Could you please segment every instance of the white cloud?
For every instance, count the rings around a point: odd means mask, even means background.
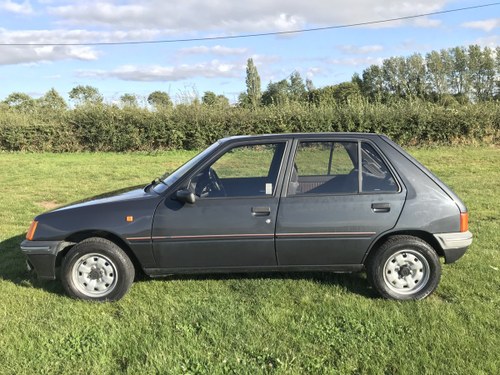
[[[500,45],[500,35],[493,35],[485,37],[477,39],[472,43],[485,47],[488,47],[494,49]]]
[[[388,0],[382,1],[362,0],[352,1],[347,7],[344,0],[309,0],[305,6],[303,0],[258,0],[248,1],[218,0],[216,4],[202,0],[172,2],[161,0],[144,0],[137,4],[122,3],[117,0],[103,0],[96,2],[70,2],[49,7],[49,12],[63,22],[71,24],[92,25],[105,25],[109,27],[141,28],[148,27],[164,28],[190,34],[194,30],[201,32],[213,31],[229,33],[273,31],[281,31],[298,29],[311,25],[328,26],[408,16],[442,10],[444,6],[449,0],[426,0],[414,1]],[[436,26],[439,21],[426,19],[396,22],[395,25],[408,24],[420,27]],[[392,25],[388,23],[372,27],[387,27]]]
[[[206,78],[219,78],[223,77],[228,78],[240,77],[244,72],[241,68],[241,64],[228,64],[214,59],[213,61],[194,64],[182,64],[178,66],[163,66],[157,65],[147,66],[125,65],[121,66],[109,71],[103,70],[82,70],[77,73],[78,77],[93,78],[113,78],[128,81],[141,81],[145,82],[154,81],[177,81],[201,77]]]
[[[2,10],[13,13],[19,14],[28,15],[33,13],[33,9],[29,1],[27,0],[21,3],[18,3],[11,0],[3,0],[5,1],[0,1],[0,10]]]
[[[165,32],[164,30],[152,29],[138,29],[127,31],[118,30],[112,31],[93,31],[77,29],[71,30],[64,29],[42,30],[8,30],[0,27],[0,42],[5,43],[36,43],[40,44],[47,43],[78,43],[101,42],[129,41],[140,40],[150,40]]]
[[[208,54],[218,55],[222,56],[233,55],[240,55],[249,53],[247,48],[233,48],[217,45],[215,46],[198,46],[183,48],[179,50],[179,53],[185,55]]]
[[[468,28],[471,28],[480,29],[486,32],[490,32],[496,28],[500,27],[500,18],[495,18],[497,19],[491,19],[476,21],[472,21],[463,23],[461,26]]]
[[[60,29],[52,30],[25,30],[13,31],[0,28],[0,42],[5,44],[54,43],[66,43],[107,42],[142,40],[150,40],[163,32],[161,30],[145,29],[126,31],[103,31],[69,30]],[[28,63],[45,62],[69,59],[86,60],[96,60],[99,55],[95,47],[83,46],[51,46],[35,45],[33,46],[4,46],[0,55],[0,65]]]
[[[384,49],[382,45],[371,45],[359,46],[347,45],[339,46],[338,49],[347,54],[365,54],[379,52],[383,50]]]
[[[39,63],[70,59],[85,60],[93,60],[97,59],[98,55],[96,51],[89,47],[61,46],[40,46],[28,47],[4,46],[0,55],[0,65],[22,64]]]
[[[382,64],[383,60],[382,56],[377,58],[371,57],[361,57],[359,58],[349,58],[331,59],[327,62],[330,64],[336,65],[351,66],[363,66],[374,65],[372,64],[378,65]]]

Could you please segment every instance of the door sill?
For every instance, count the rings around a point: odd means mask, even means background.
[[[269,272],[301,272],[324,271],[342,273],[361,272],[364,268],[364,264],[344,264],[342,265],[293,265],[271,266],[264,267],[260,266],[228,267],[189,267],[167,268],[145,268],[143,272],[152,277],[160,277],[175,274],[199,274],[222,273],[246,273]]]

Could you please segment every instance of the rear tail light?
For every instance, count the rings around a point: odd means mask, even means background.
[[[464,232],[468,231],[469,226],[468,223],[468,213],[466,212],[460,214],[460,232]]]
[[[26,239],[31,241],[33,239],[38,223],[37,221],[33,221],[30,226],[26,235]]]

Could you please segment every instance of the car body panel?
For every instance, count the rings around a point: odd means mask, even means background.
[[[274,226],[278,204],[278,198],[243,198],[226,199],[222,198],[204,199],[198,199],[195,204],[181,203],[172,199],[167,198],[158,206],[153,225],[153,250],[158,267],[172,268],[179,267],[213,267],[272,266],[276,265],[276,261],[274,245]],[[252,208],[265,207],[269,208],[269,214],[265,216],[257,216],[252,213]]]

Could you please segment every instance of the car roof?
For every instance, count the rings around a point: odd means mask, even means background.
[[[338,137],[343,138],[362,138],[369,139],[378,138],[384,135],[373,133],[351,132],[312,132],[310,133],[286,133],[274,134],[252,135],[240,135],[227,137],[220,140],[220,142],[239,141],[246,141],[272,139],[288,139],[293,138],[302,139],[315,138],[319,139],[324,138]]]

